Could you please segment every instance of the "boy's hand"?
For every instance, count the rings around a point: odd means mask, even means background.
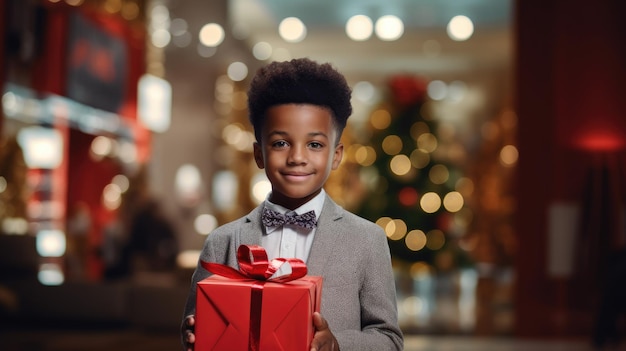
[[[313,315],[313,323],[316,329],[315,335],[311,344],[311,351],[339,351],[339,346],[337,340],[329,329],[327,321],[322,317],[320,313],[316,312]]]
[[[185,344],[185,351],[194,351],[195,336],[194,331],[195,319],[193,315],[189,315],[185,320],[182,332]]]

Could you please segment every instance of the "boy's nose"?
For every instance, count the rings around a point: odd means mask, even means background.
[[[303,147],[293,146],[289,154],[288,161],[289,164],[301,164],[306,162],[306,155],[305,151]]]

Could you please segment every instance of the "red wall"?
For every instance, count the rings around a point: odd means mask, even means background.
[[[592,2],[577,0],[523,0],[515,3],[517,107],[519,122],[518,209],[516,219],[519,246],[516,262],[515,312],[517,335],[530,337],[583,336],[589,333],[596,309],[595,301],[599,290],[598,279],[588,272],[576,269],[574,276],[566,278],[550,277],[547,272],[548,252],[548,209],[551,204],[564,201],[576,203],[581,206],[581,220],[596,224],[615,219],[611,213],[621,200],[623,158],[626,145],[626,101],[625,97],[626,27],[620,18],[626,11],[625,3],[619,0]],[[602,262],[619,243],[615,241],[613,232],[586,233],[581,224],[582,235],[587,235],[581,249],[595,259],[598,277],[604,273]],[[609,199],[591,191],[587,179],[588,174],[597,174],[605,168],[611,176]],[[600,213],[591,213],[581,200],[586,196],[609,205],[607,210]]]

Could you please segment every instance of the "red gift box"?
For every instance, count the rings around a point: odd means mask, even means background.
[[[239,350],[272,351],[283,350],[288,351],[309,350],[315,330],[312,321],[312,312],[319,312],[323,277],[302,275],[306,272],[306,267],[302,261],[294,259],[280,259],[268,263],[264,249],[260,247],[242,245],[238,251],[241,272],[226,266],[202,262],[203,266],[216,274],[199,282],[197,286],[195,335],[196,339],[194,350],[198,351],[219,350],[235,351]],[[290,263],[292,270],[292,274],[275,278],[270,278],[282,263]],[[250,258],[256,258],[255,262],[251,263]]]

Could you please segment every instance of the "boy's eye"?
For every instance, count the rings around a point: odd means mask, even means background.
[[[280,140],[272,142],[271,146],[279,148],[285,147],[289,144],[285,141],[283,140]]]
[[[313,148],[314,149],[323,148],[323,144],[318,142],[311,142],[310,144],[309,142],[309,147]]]

